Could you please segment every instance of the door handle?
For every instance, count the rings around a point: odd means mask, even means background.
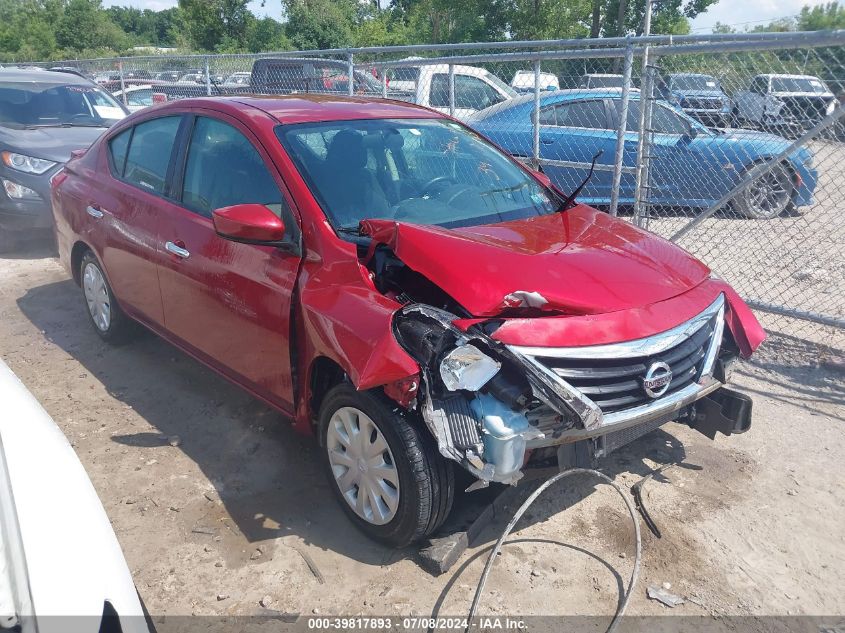
[[[165,249],[170,253],[182,259],[187,259],[190,255],[189,251],[184,248],[183,249],[184,243],[181,247],[179,244],[169,241],[165,245]]]
[[[544,137],[540,136],[540,142],[547,145],[555,143],[556,139],[555,137]]]
[[[98,219],[102,218],[104,215],[103,211],[94,207],[90,205],[86,207],[86,212],[92,217]]]

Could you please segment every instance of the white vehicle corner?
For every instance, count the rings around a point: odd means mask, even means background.
[[[0,360],[0,400],[3,410],[0,420],[0,626],[25,633],[77,633],[99,631],[104,614],[118,618],[122,633],[149,632],[143,608],[121,549],[102,504],[82,465],[68,441],[49,415],[9,368]]]

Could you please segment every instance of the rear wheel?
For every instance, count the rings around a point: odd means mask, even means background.
[[[125,342],[133,337],[137,332],[137,327],[125,314],[119,306],[98,261],[90,250],[83,255],[80,264],[80,281],[90,320],[97,334],[105,341],[116,344]]]
[[[439,454],[432,438],[416,424],[414,419],[376,392],[358,391],[348,383],[341,383],[328,392],[321,408],[320,418],[324,463],[332,487],[344,510],[356,526],[372,539],[394,547],[403,547],[432,533],[444,522],[451,508],[454,494],[454,476],[452,465]]]
[[[783,165],[779,164],[760,176],[738,196],[736,207],[739,212],[746,217],[756,219],[770,219],[779,216],[790,208],[794,188],[789,170]]]

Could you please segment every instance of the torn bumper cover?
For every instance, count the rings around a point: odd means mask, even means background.
[[[486,335],[480,328],[460,329],[454,325],[455,315],[420,303],[407,306],[395,314],[394,329],[398,341],[420,364],[422,376],[419,401],[422,418],[435,437],[442,455],[460,463],[483,482],[516,483],[530,450],[604,436],[631,427],[649,424],[654,428],[667,421],[682,419],[711,437],[714,428],[727,434],[746,430],[750,424],[750,408],[741,410],[742,423],[723,407],[704,403],[696,410],[691,406],[724,386],[739,351],[731,333],[725,331],[726,301],[721,293],[704,311],[678,326],[651,337],[613,344],[566,348],[530,347],[504,344]]]

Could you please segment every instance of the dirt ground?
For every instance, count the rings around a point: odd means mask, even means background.
[[[0,353],[70,438],[104,503],[144,601],[153,615],[282,613],[404,615],[466,615],[487,554],[502,525],[490,525],[483,543],[467,552],[449,574],[434,578],[418,566],[414,550],[389,551],[363,538],[344,517],[319,469],[316,443],[293,433],[284,419],[152,334],[119,349],[100,342],[88,323],[79,290],[50,255],[35,248],[0,262]],[[841,358],[819,355],[799,340],[781,336],[762,349],[755,364],[742,365],[734,382],[755,398],[755,419],[750,433],[714,441],[673,423],[624,448],[603,463],[603,471],[627,488],[659,464],[683,462],[645,485],[645,502],[663,535],[658,540],[643,525],[642,574],[628,610],[632,614],[778,615],[809,614],[845,618],[845,492],[842,456],[845,452],[845,376]],[[550,491],[528,513],[493,569],[481,607],[482,614],[612,615],[631,574],[634,546],[631,523],[621,499],[611,488],[582,477]],[[666,583],[687,602],[671,610],[645,596],[647,587]],[[305,558],[311,558],[324,583],[310,570]]]

